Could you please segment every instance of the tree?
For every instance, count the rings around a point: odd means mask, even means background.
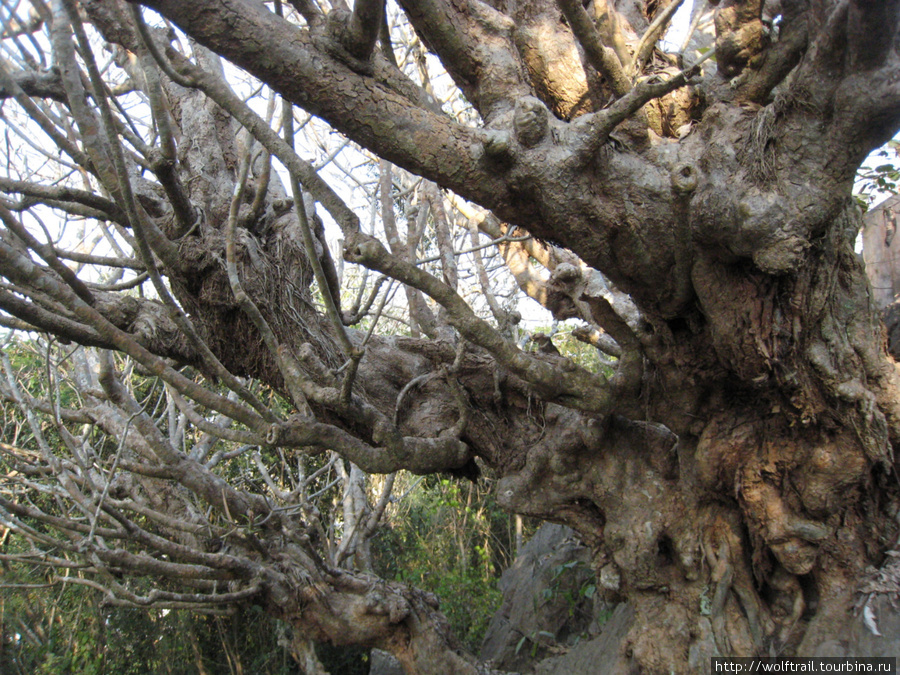
[[[402,28],[380,0],[346,3],[146,0],[142,8],[112,0],[55,0],[7,21],[2,90],[17,105],[8,122],[0,262],[3,323],[93,348],[72,404],[31,400],[9,376],[4,393],[32,413],[36,454],[7,442],[3,450],[17,465],[0,502],[7,525],[34,542],[32,561],[77,567],[119,601],[214,605],[251,601],[293,626],[297,660],[309,655],[308,639],[378,647],[395,653],[408,673],[477,673],[485,668],[459,649],[430,594],[366,574],[364,561],[323,556],[313,514],[300,495],[213,466],[194,448],[215,439],[260,450],[261,468],[331,450],[366,473],[475,473],[479,463],[498,476],[497,497],[508,510],[574,526],[590,548],[606,594],[630,602],[634,618],[614,658],[650,672],[690,671],[715,654],[814,654],[833,648],[851,623],[857,590],[887,590],[898,506],[893,449],[900,439],[900,385],[854,244],[862,220],[851,191],[858,166],[900,128],[900,3],[895,0],[723,0],[714,3],[715,41],[698,53],[664,54],[655,45],[681,1],[399,1],[417,43],[395,51]],[[521,350],[512,338],[517,315],[491,294],[474,309],[462,296],[446,195],[470,225],[491,236],[519,286],[561,319],[582,319],[581,336],[613,356],[612,366],[589,370],[558,354]],[[379,158],[381,229],[361,225],[361,206],[344,200],[295,148],[294,105]],[[408,338],[357,328],[371,302],[345,307],[320,217],[326,213],[341,230],[343,260],[403,284],[410,309]],[[190,432],[163,428],[127,387],[112,350],[161,380]],[[79,254],[44,225],[50,211],[84,223],[111,241],[112,255]],[[287,102],[279,120],[233,93],[218,55]],[[394,213],[411,199],[391,164],[421,178],[404,243]],[[463,99],[443,103],[424,50],[438,59]],[[138,596],[127,585],[129,574],[166,579],[165,589]],[[440,266],[418,265],[427,220]],[[88,278],[97,269],[136,269],[137,277]],[[62,444],[38,442],[43,412]],[[110,448],[91,441],[95,428],[122,440]],[[270,167],[273,155],[290,175],[284,190]],[[56,149],[28,142],[37,127]],[[27,490],[44,490],[52,499],[36,503]],[[67,431],[65,420],[86,426],[79,436]]]

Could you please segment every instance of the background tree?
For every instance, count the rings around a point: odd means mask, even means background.
[[[348,474],[440,473],[474,476],[482,465],[498,476],[496,497],[510,511],[570,524],[591,548],[606,593],[632,604],[631,625],[610,661],[655,671],[691,671],[716,654],[811,654],[836,649],[850,624],[861,576],[883,564],[897,537],[894,448],[900,437],[898,381],[854,246],[861,218],[850,191],[860,163],[900,127],[899,3],[895,0],[723,0],[714,6],[715,43],[703,53],[662,54],[655,45],[681,1],[400,2],[401,18],[379,0],[353,3],[155,0],[129,6],[115,0],[56,0],[9,8],[2,71],[7,167],[0,217],[0,300],[5,324],[97,349],[79,355],[69,398],[50,366],[53,398],[35,401],[8,372],[3,392],[26,412],[37,449],[3,446],[14,465],[0,502],[7,525],[31,541],[29,561],[71,569],[118,601],[175,608],[252,602],[293,627],[294,654],[309,672],[320,672],[310,640],[375,646],[393,652],[410,674],[484,671],[450,636],[434,595],[371,575],[363,542],[380,509],[351,508],[336,550],[322,535],[297,458],[337,452]],[[526,352],[516,343],[516,313],[488,292],[483,303],[466,303],[457,260],[460,217],[473,232],[468,268],[483,286],[489,277],[475,229],[493,238],[517,285],[561,319],[582,319],[582,334],[615,360],[592,371],[548,349]],[[295,105],[382,160],[359,185],[377,176],[376,220],[299,150]],[[327,215],[341,231],[343,260],[405,285],[410,337],[379,335],[374,317],[386,306],[365,288],[348,310],[321,219]],[[126,385],[132,366],[161,379],[174,414],[163,424],[146,396]],[[864,587],[871,592],[891,589],[889,564]],[[107,242],[103,255],[76,250],[96,235]],[[241,94],[219,55],[248,76]],[[461,99],[432,74],[436,56]],[[132,576],[166,580],[154,591],[132,585]],[[272,477],[287,467],[297,487],[282,487]],[[409,184],[389,163],[423,179]],[[286,169],[283,185],[270,158]]]

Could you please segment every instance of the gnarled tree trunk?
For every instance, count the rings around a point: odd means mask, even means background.
[[[194,39],[372,152],[484,208],[482,230],[506,232],[506,222],[542,240],[526,257],[545,258],[552,275],[535,294],[561,319],[577,317],[606,332],[617,358],[611,375],[594,374],[555,354],[527,354],[464,303],[450,274],[439,280],[408,261],[397,241],[386,246],[359,227],[358,218],[273,135],[265,135],[223,92],[223,82],[169,48],[171,82],[160,74],[180,141],[175,166],[188,203],[201,209],[197,227],[179,232],[174,185],[134,181],[144,220],[156,221],[161,240],[151,244],[175,295],[220,363],[234,375],[259,379],[292,400],[298,415],[271,420],[257,414],[233,415],[272,447],[331,448],[366,471],[470,471],[476,458],[498,475],[498,499],[511,511],[571,525],[590,547],[604,593],[631,604],[634,617],[617,657],[648,672],[692,672],[713,655],[828,654],[850,621],[863,577],[883,564],[898,535],[894,448],[900,440],[900,382],[854,246],[862,218],[850,194],[859,163],[900,127],[900,2],[883,1],[725,0],[714,4],[716,62],[691,68],[697,54],[663,55],[655,46],[663,21],[636,0],[580,2],[428,1],[399,3],[419,38],[438,57],[479,118],[476,126],[442,113],[431,94],[398,69],[381,23],[384,3],[363,1],[322,14],[315,3],[295,2],[288,18],[253,0],[142,1]],[[459,652],[428,594],[324,564],[308,547],[307,535],[260,500],[229,493],[211,478],[186,470],[180,482],[237,518],[263,520],[247,538],[231,574],[257,584],[262,604],[307,638],[373,646],[395,653],[408,673],[476,672],[481,666]],[[436,321],[454,329],[428,338],[374,337],[363,346],[364,332],[345,331],[316,311],[310,289],[318,259],[326,275],[331,268],[324,243],[304,238],[295,200],[272,185],[255,212],[231,197],[242,170],[234,139],[240,124],[278,157],[343,230],[344,259],[396,279],[442,306]],[[32,325],[89,344],[115,347],[153,364],[141,349],[208,369],[208,361],[178,328],[159,320],[141,336],[134,321],[118,320],[121,336],[85,309],[75,318],[92,329],[68,330],[7,299],[2,308]],[[137,54],[145,51],[126,6],[114,0],[84,0],[80,5],[105,39]],[[0,266],[19,285],[35,284],[9,252]],[[236,260],[243,290],[257,309],[249,311],[221,259]],[[95,300],[86,303],[114,324],[125,305]],[[263,179],[252,166],[249,196]]]

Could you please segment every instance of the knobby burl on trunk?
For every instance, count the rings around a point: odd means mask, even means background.
[[[666,21],[636,0],[529,2],[430,0],[399,3],[422,42],[438,57],[481,120],[477,127],[457,122],[399,70],[382,26],[383,2],[362,0],[322,15],[316,3],[290,2],[302,20],[287,20],[266,4],[245,0],[157,1],[144,2],[206,48],[232,62],[372,152],[489,210],[483,230],[507,223],[574,254],[556,267],[542,297],[558,318],[580,317],[612,336],[619,359],[613,375],[595,375],[558,356],[526,354],[471,310],[447,282],[431,276],[360,229],[358,218],[271,133],[256,128],[210,70],[167,48],[166,83],[173,121],[196,141],[177,155],[188,202],[204,209],[199,229],[161,232],[151,244],[179,300],[227,371],[261,379],[293,399],[299,415],[271,421],[256,413],[237,417],[271,446],[332,448],[370,472],[459,470],[478,458],[499,474],[498,497],[509,510],[574,526],[593,550],[596,569],[609,597],[633,603],[634,624],[615,658],[651,672],[695,670],[711,655],[811,654],[842,635],[865,570],[882,564],[897,535],[894,448],[900,439],[900,385],[854,246],[861,220],[850,190],[863,158],[900,128],[900,1],[725,0],[715,3],[715,67],[705,70],[654,49]],[[251,521],[266,512],[238,578],[254,579],[265,606],[311,638],[376,646],[395,652],[408,672],[473,672],[482,667],[459,653],[428,594],[324,565],[284,519],[192,474],[194,490]],[[232,191],[242,169],[231,143],[238,122],[279,158],[343,230],[345,259],[392,277],[435,300],[460,341],[374,337],[360,353],[363,335],[339,328],[315,311],[309,288],[315,275],[328,273],[327,247],[302,237],[300,201],[272,186],[260,192],[270,209],[236,213]],[[158,330],[131,345],[118,326],[100,335],[73,329],[66,336],[139,354],[144,347],[183,362],[208,363],[182,341],[166,343]],[[85,0],[86,15],[109,41],[140,54],[143,42],[124,3]],[[143,194],[146,214],[154,197],[177,214],[174,182]],[[3,309],[48,330],[64,330],[10,302]],[[98,325],[96,299],[77,314],[85,325]],[[239,264],[243,291],[228,277],[224,257]],[[243,225],[231,254],[227,224]],[[127,195],[110,199],[126,210]]]

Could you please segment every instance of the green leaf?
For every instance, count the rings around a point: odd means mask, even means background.
[[[515,654],[518,655],[521,649],[528,638],[526,637],[528,636],[523,636],[518,642],[515,649]]]

